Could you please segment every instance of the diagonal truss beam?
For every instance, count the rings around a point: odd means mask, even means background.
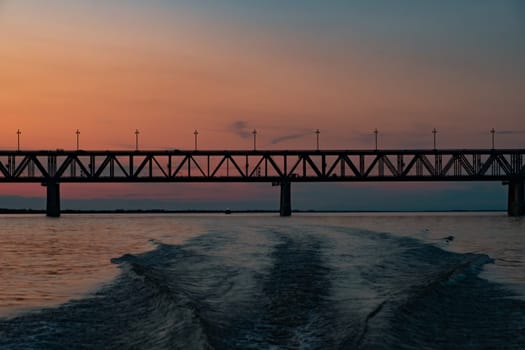
[[[244,151],[240,150],[218,151],[34,151],[0,151],[0,182],[45,182],[50,180],[61,182],[132,182],[199,181],[203,182],[226,181],[266,181],[273,182],[288,178],[294,181],[446,181],[460,180],[487,181],[514,179],[525,177],[525,150],[521,149],[503,150],[402,150],[358,151],[354,150],[304,151]]]

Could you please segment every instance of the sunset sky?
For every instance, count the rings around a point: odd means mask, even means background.
[[[380,148],[431,148],[433,127],[438,129],[438,147],[490,147],[490,129],[495,127],[497,147],[525,148],[525,1],[516,0],[442,0],[438,1],[390,0],[353,1],[349,0],[202,0],[198,1],[156,0],[145,1],[131,0],[84,1],[76,0],[0,0],[0,149],[16,149],[17,132],[20,128],[22,149],[74,149],[77,128],[82,149],[129,149],[134,147],[134,129],[140,129],[140,146],[145,149],[192,149],[195,128],[199,131],[200,149],[243,149],[252,147],[250,131],[257,128],[259,148],[276,149],[314,148],[316,129],[320,129],[321,148],[372,148],[374,127],[380,130]],[[170,206],[174,199],[183,199],[189,208],[226,206],[277,207],[279,193],[269,185],[208,186],[179,185],[64,186],[63,195],[73,208],[83,197],[90,206],[118,206],[148,198],[147,207]],[[294,207],[336,209],[347,204],[345,198],[367,194],[366,204],[383,197],[397,210],[403,194],[410,208],[431,209],[418,198],[422,185],[338,185],[296,186]],[[425,201],[462,204],[466,208],[490,206],[504,209],[505,189],[499,184],[448,184],[430,186]],[[0,185],[0,207],[31,205],[33,199],[11,196],[40,197],[45,193],[39,186]],[[234,189],[242,189],[242,195],[231,196]]]

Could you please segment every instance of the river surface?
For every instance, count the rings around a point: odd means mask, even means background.
[[[65,215],[57,220],[35,215],[0,215],[0,349],[525,349],[525,219],[509,218],[502,213],[375,214],[295,214],[290,218],[281,218],[272,214],[250,215],[126,215]]]

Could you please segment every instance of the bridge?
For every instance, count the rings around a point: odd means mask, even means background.
[[[524,216],[525,149],[381,150],[137,150],[133,151],[75,150],[59,150],[25,151],[0,150],[0,183],[40,183],[47,188],[46,214],[52,217],[60,217],[60,183],[73,183],[210,182],[265,182],[280,187],[280,216],[291,216],[291,183],[296,182],[342,182],[479,181],[499,181],[508,186],[508,216]]]

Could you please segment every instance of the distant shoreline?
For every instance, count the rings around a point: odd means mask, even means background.
[[[279,213],[279,210],[174,210],[152,209],[147,209],[143,210],[137,209],[130,210],[126,209],[106,210],[75,210],[67,209],[61,211],[61,214],[225,214],[270,213]],[[455,213],[498,212],[505,212],[505,210],[418,210],[379,210],[375,211],[371,210],[293,210],[292,213]],[[46,211],[41,209],[12,209],[0,208],[0,215],[5,214],[46,214]]]

